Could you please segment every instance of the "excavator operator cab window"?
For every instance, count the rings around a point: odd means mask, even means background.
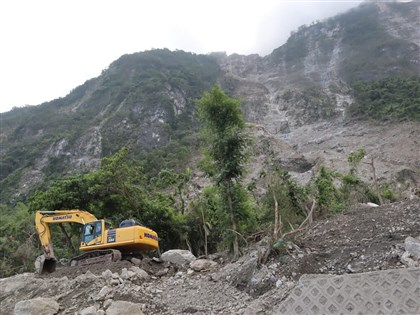
[[[83,232],[83,241],[84,243],[88,243],[90,242],[94,239],[102,235],[102,226],[101,221],[97,221],[95,222],[89,223],[85,225]]]

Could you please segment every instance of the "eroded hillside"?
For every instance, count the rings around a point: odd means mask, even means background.
[[[417,2],[404,3],[366,3],[348,12],[324,21],[301,27],[291,35],[286,44],[276,49],[266,57],[255,55],[245,56],[216,53],[204,56],[179,51],[157,50],[123,56],[114,62],[97,78],[92,79],[77,87],[68,96],[37,106],[17,109],[1,114],[0,145],[1,173],[0,179],[2,203],[14,203],[27,197],[32,191],[50,179],[60,178],[64,175],[89,171],[98,167],[100,158],[114,153],[123,146],[127,146],[140,158],[154,160],[147,152],[159,149],[162,155],[171,156],[171,161],[164,161],[166,167],[186,168],[197,155],[197,121],[194,101],[217,82],[229,94],[240,97],[246,121],[263,126],[275,141],[285,141],[306,157],[313,166],[319,161],[341,168],[350,151],[363,147],[370,156],[378,160],[379,177],[389,179],[405,169],[410,173],[418,173],[418,122],[378,123],[357,119],[350,123],[346,111],[354,100],[352,84],[354,80],[376,80],[381,78],[418,76],[420,64],[418,59],[420,31]],[[281,155],[280,159],[287,160],[289,156]],[[359,130],[357,135],[351,130]]]

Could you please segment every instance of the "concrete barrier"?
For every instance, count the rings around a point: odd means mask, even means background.
[[[409,268],[405,269],[396,269],[364,273],[340,275],[303,275],[298,283],[288,296],[272,313],[277,314],[381,314],[420,314],[420,268]]]

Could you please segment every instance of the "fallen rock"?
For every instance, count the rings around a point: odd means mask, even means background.
[[[161,259],[166,262],[170,262],[179,266],[183,266],[188,264],[196,259],[196,258],[190,251],[186,250],[174,249],[175,250],[170,250],[165,252],[161,255]]]
[[[169,268],[165,268],[161,270],[159,270],[156,274],[155,272],[155,276],[160,277],[167,274],[169,272]]]
[[[411,258],[409,253],[407,252],[405,252],[402,256],[400,260],[402,263],[408,267],[417,267],[419,266],[419,262]]]
[[[106,311],[106,315],[135,315],[133,314],[140,315],[144,315],[141,304],[139,304],[123,301],[114,301],[109,307]]]
[[[132,258],[131,261],[135,266],[140,266],[141,264],[141,260],[137,258]]]
[[[96,297],[95,300],[105,300],[107,297],[112,291],[112,289],[107,286],[104,286],[100,291]]]
[[[131,270],[126,269],[128,268],[123,268],[121,272],[121,277],[123,280],[127,280],[132,279],[136,277],[136,273]]]
[[[190,268],[194,270],[195,271],[199,271],[213,269],[218,266],[217,262],[207,259],[196,259],[190,263]]]
[[[250,294],[255,295],[260,295],[268,291],[274,287],[276,286],[277,279],[274,275],[273,271],[269,270],[266,266],[261,266],[261,268],[255,270],[253,275],[248,285],[248,290]]]
[[[132,266],[129,271],[133,272],[137,278],[138,277],[139,279],[143,279],[145,280],[149,278],[149,274],[144,270],[136,266]]]
[[[405,250],[415,259],[420,259],[420,240],[412,237],[407,237],[405,240]]]
[[[103,273],[102,271],[102,276],[105,280],[109,280],[111,279],[113,274],[112,273],[108,268],[107,271],[106,269]]]
[[[242,289],[247,288],[257,268],[258,264],[258,256],[257,251],[252,251],[246,255],[242,256],[237,262],[227,265],[220,270],[217,274],[213,275],[213,279],[216,281],[224,280],[226,281],[235,287]]]
[[[97,315],[97,310],[95,306],[91,306],[89,307],[88,307],[80,311],[80,315]]]
[[[56,314],[59,310],[59,304],[55,300],[48,298],[34,298],[36,299],[24,300],[19,302],[15,304],[14,311],[13,315],[52,315]]]

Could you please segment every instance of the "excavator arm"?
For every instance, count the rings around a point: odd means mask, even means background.
[[[79,223],[84,225],[88,223],[98,221],[96,217],[90,213],[82,210],[75,209],[73,210],[66,210],[44,211],[37,211],[35,217],[35,224],[44,254],[38,257],[35,263],[36,270],[40,273],[47,272],[51,272],[55,270],[56,262],[57,260],[54,255],[53,244],[51,238],[50,224],[56,224],[68,222]]]

